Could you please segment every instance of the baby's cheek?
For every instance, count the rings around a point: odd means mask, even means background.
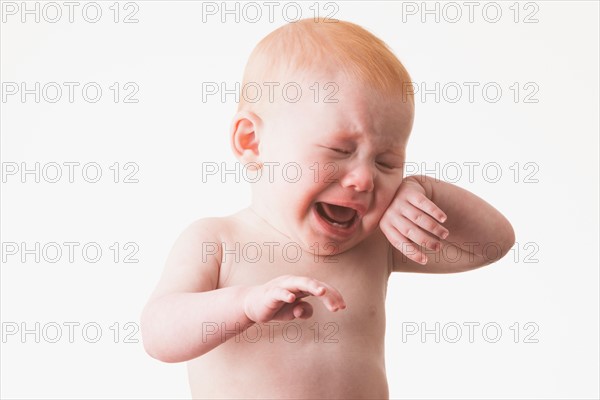
[[[377,197],[376,212],[380,218],[392,202],[399,186],[399,183],[398,186],[391,186],[385,190],[381,191]]]

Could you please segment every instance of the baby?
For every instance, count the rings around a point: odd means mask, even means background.
[[[286,398],[309,399],[336,398],[389,398],[384,359],[385,302],[388,279],[392,271],[446,273],[470,270],[494,262],[506,254],[515,242],[511,224],[488,203],[459,187],[423,176],[403,177],[406,149],[413,122],[414,102],[408,72],[383,42],[354,23],[307,19],[283,26],[265,37],[253,51],[245,71],[244,82],[262,86],[261,97],[247,95],[241,101],[231,127],[231,146],[237,158],[258,178],[252,180],[251,206],[229,217],[198,220],[189,226],[175,242],[163,274],[142,315],[142,339],[149,355],[165,362],[189,361],[189,378],[193,398]],[[494,255],[481,253],[484,243],[496,243]]]

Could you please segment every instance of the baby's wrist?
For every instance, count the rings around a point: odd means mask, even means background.
[[[241,300],[241,308],[243,321],[239,321],[243,326],[256,323],[250,316],[252,314],[250,310],[251,302],[249,298],[249,294],[252,288],[251,286],[239,286],[239,292],[238,296]]]
[[[425,193],[426,197],[431,200],[432,198],[433,192],[433,188],[431,182],[431,178],[425,175],[415,175],[407,177],[406,176],[405,180],[417,184],[422,188]]]

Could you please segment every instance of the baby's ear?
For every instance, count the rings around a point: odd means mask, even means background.
[[[248,111],[240,111],[234,116],[231,129],[231,141],[232,149],[236,157],[245,164],[252,162],[259,162],[259,136],[258,132],[260,129],[262,121],[256,114]]]

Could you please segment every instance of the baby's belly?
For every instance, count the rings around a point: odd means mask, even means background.
[[[265,324],[258,324],[233,338],[234,331],[229,333],[229,340],[205,355],[189,362],[190,384],[193,398],[296,398],[300,399],[339,398],[388,398],[388,391],[384,359],[384,340],[385,320],[379,312],[375,317],[367,315],[360,319],[339,312],[331,315],[317,315],[307,320],[275,321]]]

